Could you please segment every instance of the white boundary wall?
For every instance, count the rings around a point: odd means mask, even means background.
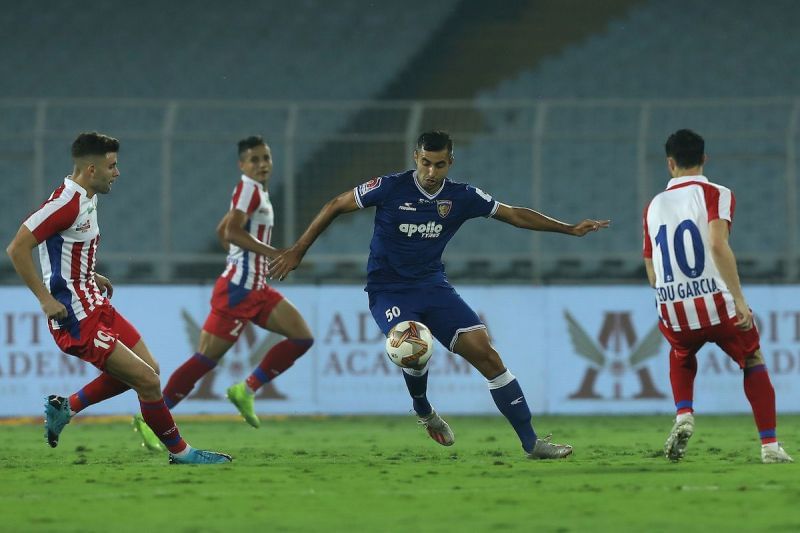
[[[668,374],[668,348],[665,342],[650,344],[645,341],[656,324],[652,293],[647,287],[588,287],[464,286],[458,291],[486,321],[494,343],[510,370],[518,377],[534,414],[669,413],[673,411]],[[368,310],[366,294],[358,286],[287,286],[278,288],[303,312],[317,338],[314,347],[291,369],[263,390],[256,409],[265,414],[312,414],[407,413],[411,405],[399,370],[383,354],[383,339]],[[46,323],[33,296],[24,288],[0,287],[0,417],[41,415],[45,394],[70,394],[98,374],[92,366],[60,353],[47,330]],[[139,330],[167,376],[194,352],[197,332],[207,313],[211,286],[117,286],[113,303]],[[758,315],[764,352],[776,391],[779,412],[800,412],[800,286],[763,286],[745,288],[750,304]],[[461,359],[437,344],[429,384],[429,398],[442,413],[497,413],[483,378]],[[223,397],[228,385],[245,377],[269,345],[281,339],[250,327],[217,370],[176,409],[176,413],[233,413],[233,408]],[[741,373],[715,345],[701,350],[694,405],[698,412],[716,413],[750,412],[743,392]],[[133,393],[129,392],[89,409],[86,414],[130,413],[139,407]],[[571,337],[567,313],[575,320]],[[594,352],[595,362],[581,354]]]

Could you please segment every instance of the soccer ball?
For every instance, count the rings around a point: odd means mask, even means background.
[[[430,330],[422,323],[414,321],[404,321],[395,325],[388,334],[385,345],[386,352],[390,360],[397,365],[404,368],[419,369],[423,368],[430,358],[433,350],[433,340]]]

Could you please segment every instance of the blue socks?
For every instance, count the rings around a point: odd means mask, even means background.
[[[402,371],[407,387],[413,401],[413,407],[418,416],[423,417],[428,415],[432,412],[432,408],[426,396],[428,375],[428,364],[421,371],[404,368]]]
[[[488,387],[495,403],[500,411],[510,422],[517,434],[525,451],[531,452],[538,438],[531,424],[531,413],[519,384],[515,377],[506,369],[503,373],[488,381]]]

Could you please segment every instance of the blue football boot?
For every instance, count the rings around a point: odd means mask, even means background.
[[[188,454],[183,456],[179,456],[172,454],[169,455],[169,464],[220,464],[232,462],[232,457],[226,454],[217,452],[196,449],[192,448]]]
[[[59,436],[65,425],[69,424],[71,417],[68,398],[55,395],[51,395],[47,397],[45,404],[45,436],[49,445],[54,448],[58,445]]]

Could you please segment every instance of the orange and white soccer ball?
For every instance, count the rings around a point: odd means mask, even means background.
[[[390,331],[387,337],[385,346],[387,355],[392,362],[403,368],[422,369],[431,357],[433,350],[433,337],[427,326],[418,321],[404,321],[395,325]]]

